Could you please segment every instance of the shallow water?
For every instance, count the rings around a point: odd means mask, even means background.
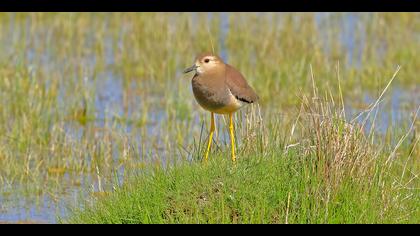
[[[66,216],[68,206],[77,206],[82,198],[91,196],[91,192],[99,192],[110,189],[123,183],[125,169],[123,165],[117,168],[117,173],[109,174],[99,177],[94,174],[88,174],[80,176],[71,176],[67,173],[65,185],[55,191],[51,189],[51,193],[38,196],[31,195],[32,190],[27,190],[25,184],[17,186],[12,184],[2,186],[0,197],[0,221],[12,222],[25,221],[56,223],[57,216]],[[145,93],[124,98],[124,86],[120,75],[113,72],[112,68],[116,63],[113,48],[113,38],[105,38],[105,69],[96,75],[97,80],[93,81],[89,75],[98,59],[87,56],[79,61],[84,65],[86,76],[84,87],[97,91],[93,100],[95,111],[93,128],[104,128],[107,121],[112,123],[130,135],[136,127],[134,122],[117,122],[119,117],[130,117],[135,111],[144,99],[157,103],[163,94]],[[378,132],[385,134],[390,127],[405,126],[409,125],[412,114],[420,103],[420,84],[416,83],[409,90],[394,86],[378,107],[389,111],[380,115],[375,126]],[[365,34],[361,18],[369,18],[369,14],[349,13],[340,17],[342,25],[339,39],[341,40],[346,49],[347,61],[349,66],[360,68]],[[169,152],[164,143],[159,137],[162,132],[162,125],[168,122],[169,117],[165,110],[156,107],[147,111],[150,122],[146,123],[148,140],[144,140],[141,135],[137,134],[130,136],[137,145],[134,149],[139,152],[146,152],[152,156],[159,152],[165,156],[176,156],[178,152]],[[367,105],[375,101],[376,97],[366,91],[358,98],[346,98],[346,114],[350,117],[365,109]],[[228,19],[230,13],[221,13],[220,23],[221,35],[217,43],[221,46],[220,54],[225,61],[229,61],[229,51],[225,43],[230,27]],[[74,140],[80,139],[86,133],[86,127],[70,122],[64,125],[66,134]],[[42,58],[42,64],[48,72],[48,67],[60,66],[50,54],[54,53],[52,49],[46,51]],[[16,28],[12,20],[7,30],[15,32],[8,43],[13,44],[14,39],[21,37],[23,31],[29,31],[30,25],[29,17],[26,29]],[[321,35],[325,28],[324,24],[330,13],[317,13],[316,18]],[[198,116],[193,116],[189,124],[190,129],[200,130],[202,122]],[[27,61],[31,66],[36,50],[29,48],[25,54]],[[116,147],[111,155],[116,163],[120,154]],[[166,86],[173,87],[180,87],[179,83],[187,83],[178,81]],[[32,35],[26,33],[26,37],[37,38],[37,31]],[[93,43],[93,34],[90,40],[85,41],[88,46]],[[360,40],[355,39],[355,31],[359,31]],[[221,143],[225,142],[228,137],[221,135]],[[325,32],[323,36],[325,41],[331,40]],[[137,90],[140,85],[132,84],[133,90]],[[60,98],[63,104],[66,98],[63,94]],[[121,34],[126,32],[128,28],[122,27]],[[215,17],[212,13],[208,13],[208,18]],[[325,45],[324,50],[328,52],[329,48]],[[150,145],[158,146],[149,150]],[[122,43],[118,40],[117,45]],[[195,17],[193,13],[190,17]],[[66,184],[72,182],[76,184]]]

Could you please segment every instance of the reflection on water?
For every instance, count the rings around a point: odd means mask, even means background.
[[[120,74],[116,74],[111,68],[116,64],[113,38],[104,38],[105,50],[105,69],[96,75],[94,81],[91,75],[93,68],[97,62],[97,58],[88,55],[80,60],[85,72],[85,88],[96,91],[94,98],[89,98],[90,94],[85,94],[87,104],[94,102],[94,127],[100,128],[105,126],[105,122],[111,122],[119,129],[124,130],[137,146],[131,147],[137,152],[154,156],[158,152],[163,156],[177,156],[178,152],[169,152],[159,136],[163,131],[160,125],[168,121],[169,117],[164,110],[154,107],[147,111],[149,122],[145,124],[148,137],[145,141],[140,135],[130,136],[134,127],[138,126],[137,122],[142,117],[133,117],[139,107],[132,104],[141,104],[145,98],[154,103],[164,95],[157,93],[149,93],[147,98],[134,93],[129,99],[124,96],[124,86]],[[121,165],[115,174],[117,182],[100,182],[95,174],[88,174],[81,176],[65,176],[73,185],[65,186],[64,191],[58,192],[52,191],[48,194],[43,194],[34,198],[25,197],[25,186],[7,185],[2,186],[0,197],[0,221],[22,221],[27,220],[43,222],[56,222],[56,215],[65,216],[68,205],[77,205],[80,197],[87,196],[90,191],[97,192],[122,184],[124,177],[124,165]],[[420,104],[420,88],[418,84],[410,90],[394,87],[378,108],[392,111],[377,118],[376,129],[381,133],[385,133],[390,126],[394,127],[407,124],[414,105]],[[342,25],[339,38],[346,49],[347,63],[357,68],[361,66],[365,29],[360,18],[371,16],[368,14],[348,13],[339,18]],[[220,55],[225,61],[229,61],[229,53],[226,43],[226,39],[229,32],[229,13],[221,13],[220,26],[221,34],[216,43],[220,46]],[[365,92],[359,100],[346,101],[346,114],[351,117],[366,108],[366,104],[374,102],[377,97]],[[78,140],[85,134],[85,127],[69,122],[64,127],[66,134],[73,140]],[[325,42],[333,40],[324,30],[328,27],[327,19],[330,13],[316,13],[316,19],[317,25]],[[30,28],[30,20],[28,16],[26,29],[16,28],[12,19],[8,31],[14,31],[13,35],[7,43],[13,45],[13,40],[22,37],[24,31],[29,32]],[[41,61],[46,70],[52,66],[61,66],[52,60],[53,49],[49,49],[41,56]],[[200,119],[196,115],[190,119],[184,117],[185,122],[190,122],[188,126],[197,129],[202,125]],[[33,64],[35,48],[28,47],[25,56],[29,66]],[[122,26],[120,33],[117,50],[122,47],[122,35],[127,32],[129,26]],[[133,84],[128,85],[133,92],[142,86],[148,88],[154,85]],[[111,155],[117,163],[121,155],[116,147]],[[88,38],[85,42],[87,47],[92,47],[94,39],[93,33]],[[41,43],[37,41],[37,31],[32,34],[25,34],[28,41],[30,36],[35,40],[34,44]],[[129,121],[122,122],[117,120],[122,117],[132,117]],[[167,86],[175,87],[183,86],[179,81]],[[69,98],[63,94],[60,98],[62,104]],[[149,149],[148,144],[155,144],[159,148]],[[220,137],[223,143],[228,138],[225,134]],[[14,54],[13,47],[9,48],[8,55]],[[210,12],[208,18],[217,17]],[[326,52],[330,50],[325,43],[324,48]],[[191,17],[196,19],[196,14],[192,12]],[[106,25],[110,23],[108,19]],[[371,126],[368,122],[367,127]]]

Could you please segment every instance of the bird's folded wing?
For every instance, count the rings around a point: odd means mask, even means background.
[[[258,97],[254,90],[250,87],[241,73],[231,66],[226,64],[226,83],[232,94],[239,100],[243,102],[250,103],[256,102],[258,99]]]

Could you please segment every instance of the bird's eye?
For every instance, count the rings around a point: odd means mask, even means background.
[[[211,60],[207,58],[203,61],[206,63],[207,63]]]

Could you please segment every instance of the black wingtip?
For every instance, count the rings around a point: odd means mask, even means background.
[[[247,100],[247,99],[236,96],[235,95],[236,99],[238,99],[238,100],[246,103],[250,103],[248,104],[255,102],[253,101]]]

